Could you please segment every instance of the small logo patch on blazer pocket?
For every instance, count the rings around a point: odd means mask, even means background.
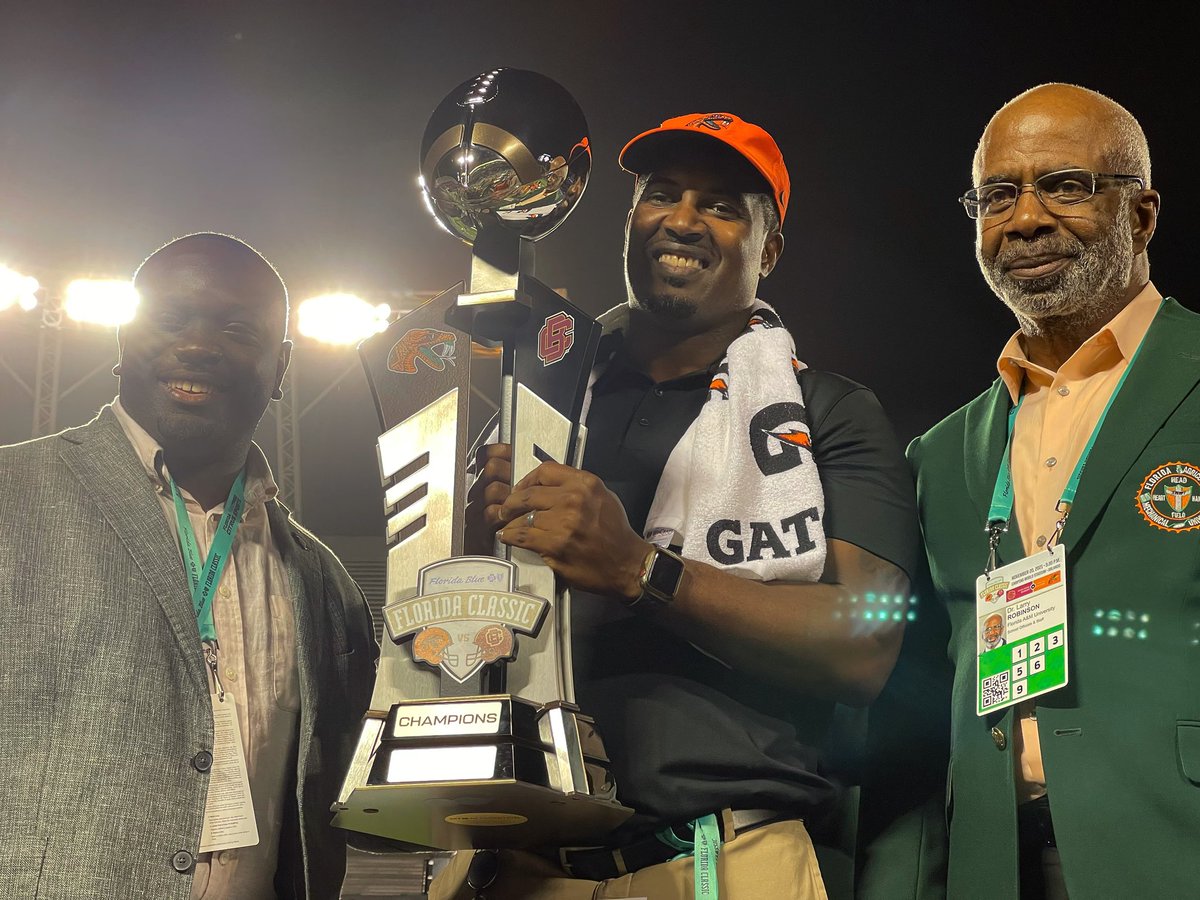
[[[1187,462],[1175,461],[1161,464],[1145,477],[1135,497],[1135,505],[1143,520],[1156,528],[1169,532],[1182,532],[1200,528],[1200,467]]]

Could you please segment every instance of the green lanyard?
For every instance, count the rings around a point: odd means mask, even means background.
[[[1007,532],[1014,501],[1010,462],[1012,442],[1017,413],[1025,397],[1021,394],[1016,404],[1009,412],[1006,445],[994,489],[988,515],[987,530],[989,538],[989,553],[985,571],[986,575],[996,568],[996,551],[1001,535]],[[1089,438],[1056,506],[1056,511],[1060,513],[1055,529],[1047,544],[1046,550],[1052,549],[1062,532],[1075,499],[1085,464],[1093,448],[1107,415],[1133,367],[1145,341],[1144,335],[1111,394]]]
[[[656,832],[656,837],[668,846],[683,851],[673,859],[680,859],[693,856],[693,879],[695,900],[718,900],[717,861],[721,850],[722,842],[716,815],[711,813],[687,823],[694,833],[691,843],[681,839],[669,828]]]
[[[212,648],[217,647],[217,637],[212,608],[212,598],[218,586],[240,523],[244,502],[245,472],[243,468],[233,483],[225,504],[225,508],[205,561],[201,565],[199,548],[180,492],[172,478],[170,482],[176,513],[181,550],[191,584],[193,605],[202,642]]]

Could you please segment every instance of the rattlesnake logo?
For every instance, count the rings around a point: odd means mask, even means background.
[[[440,627],[427,627],[414,637],[412,651],[414,658],[426,661],[432,665],[440,665],[446,650],[453,642],[449,632]]]
[[[733,123],[733,118],[725,114],[715,113],[690,121],[688,127],[699,127],[717,131],[729,126]]]
[[[418,374],[417,360],[419,359],[435,372],[440,372],[446,369],[447,364],[455,365],[455,350],[456,338],[453,333],[431,328],[414,328],[409,330],[394,344],[389,353],[387,366],[390,371],[400,374]]]

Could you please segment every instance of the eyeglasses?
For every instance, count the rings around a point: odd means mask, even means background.
[[[1057,208],[1069,206],[1087,201],[1096,193],[1098,181],[1102,179],[1133,180],[1144,190],[1144,181],[1140,176],[1123,174],[1097,173],[1081,169],[1069,169],[1044,174],[1031,183],[1018,184],[1003,182],[985,184],[967,191],[958,201],[962,204],[968,216],[973,219],[990,218],[1011,213],[1025,187],[1031,186],[1039,200],[1048,211],[1054,214]]]

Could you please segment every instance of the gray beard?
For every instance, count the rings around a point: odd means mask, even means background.
[[[1066,317],[1086,321],[1111,308],[1122,299],[1131,277],[1133,262],[1132,223],[1123,209],[1113,226],[1104,231],[1097,241],[1087,245],[1074,237],[1054,234],[1002,251],[992,260],[984,260],[976,243],[976,257],[983,275],[991,289],[1013,312],[1025,333],[1036,334],[1045,331],[1045,320]],[[1004,264],[1017,257],[1037,254],[1058,254],[1075,256],[1074,262],[1065,269],[1044,278],[1032,280],[1015,278],[1008,274]]]

